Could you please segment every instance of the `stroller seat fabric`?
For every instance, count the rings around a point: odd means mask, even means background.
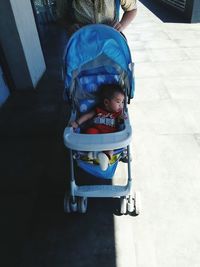
[[[79,109],[80,113],[84,113],[87,112],[93,108],[97,103],[96,94],[100,85],[105,84],[111,84],[119,82],[119,78],[118,75],[106,74],[99,74],[95,75],[85,75],[79,78],[79,89],[76,90],[83,92],[77,94],[77,106]]]

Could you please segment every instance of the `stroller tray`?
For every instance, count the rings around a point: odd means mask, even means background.
[[[94,135],[90,134],[86,134],[76,133],[74,132],[72,127],[66,127],[64,131],[64,142],[65,146],[69,148],[69,149],[81,151],[98,151],[109,150],[118,149],[124,147],[125,147],[130,144],[132,135],[132,129],[130,123],[129,125],[129,120],[125,120],[125,129],[121,131],[112,133],[102,134],[96,134]]]

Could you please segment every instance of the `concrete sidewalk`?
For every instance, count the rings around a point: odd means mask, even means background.
[[[94,267],[200,267],[200,235],[199,231],[200,219],[199,211],[200,205],[200,80],[200,24],[165,23],[152,14],[143,4],[138,3],[138,14],[135,21],[125,31],[135,64],[136,89],[135,98],[129,107],[134,133],[131,150],[133,155],[132,170],[134,181],[134,189],[141,191],[142,209],[140,216],[119,216],[119,199],[89,199],[88,213],[83,215],[77,214],[64,215],[63,207],[64,180],[68,178],[68,156],[63,144],[62,135],[69,112],[62,100],[62,91],[63,87],[60,75],[61,56],[65,42],[65,35],[55,27],[47,39],[45,31],[43,38],[47,64],[47,72],[35,92],[14,95],[0,112],[1,170],[2,177],[1,186],[1,240],[3,247],[0,266],[41,267]]]

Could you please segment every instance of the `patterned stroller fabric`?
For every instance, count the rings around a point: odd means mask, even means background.
[[[107,81],[112,80],[111,75],[116,77],[112,79],[118,79],[120,83],[125,83],[128,90],[127,94],[130,100],[134,96],[134,92],[133,65],[129,48],[127,42],[124,37],[111,27],[101,24],[97,24],[93,25],[89,25],[82,28],[71,37],[66,48],[64,55],[64,62],[65,70],[64,68],[65,84],[65,92],[70,99],[76,90],[81,77],[83,75],[83,84],[87,80],[86,76],[93,76],[90,81],[88,79],[88,84],[96,84],[98,87],[102,82],[106,83]]]

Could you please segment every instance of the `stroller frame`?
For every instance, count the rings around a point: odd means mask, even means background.
[[[131,74],[133,75],[133,64],[131,61],[131,56],[125,40],[118,32],[111,27],[104,25],[90,25],[84,27],[75,33],[70,39],[66,50],[64,56],[69,55],[68,59],[69,65],[64,64],[64,73],[68,74],[65,84],[65,92],[72,105],[72,113],[70,118],[70,122],[76,119],[77,112],[75,109],[74,102],[73,88],[76,88],[76,84],[75,80],[80,72],[79,61],[75,61],[74,65],[70,63],[73,62],[73,55],[68,54],[68,50],[72,47],[72,52],[79,48],[79,45],[73,43],[76,37],[80,38],[79,43],[85,43],[86,50],[93,51],[91,56],[87,57],[80,48],[79,55],[84,58],[84,67],[87,69],[91,62],[91,58],[94,57],[94,52],[92,49],[97,49],[97,55],[109,66],[110,63],[116,62],[115,66],[118,73],[120,73],[126,87],[125,94],[125,105],[124,110],[128,117],[124,121],[124,129],[113,133],[99,134],[85,134],[74,132],[74,129],[68,125],[64,130],[63,139],[64,137],[64,145],[69,149],[70,163],[70,192],[65,192],[64,201],[64,210],[66,213],[75,212],[85,213],[87,209],[87,198],[95,197],[96,198],[120,198],[120,213],[125,214],[128,212],[137,215],[140,213],[140,204],[139,193],[132,193],[132,185],[130,151],[130,145],[132,137],[132,129],[129,118],[127,104],[133,96],[132,91],[130,86]],[[77,185],[76,181],[77,179],[75,172],[74,159],[75,152],[79,151],[82,152],[114,150],[125,148],[127,152],[127,181],[126,185],[94,185]],[[104,55],[108,52],[107,47],[114,44],[112,52],[116,56],[109,59]],[[122,67],[117,65],[122,60],[115,45],[122,45],[124,50],[123,51]],[[101,43],[98,39],[102,36],[107,44],[103,47],[104,51],[102,53],[98,50]],[[97,37],[97,45],[93,46],[88,32]],[[111,37],[118,40],[116,42],[107,40]],[[86,39],[92,48],[88,49],[86,45]],[[99,67],[98,63],[94,62],[92,67]],[[88,33],[81,38],[81,34]],[[103,35],[105,29],[105,37]],[[127,72],[123,70],[127,68]],[[126,60],[126,55],[129,59]]]

